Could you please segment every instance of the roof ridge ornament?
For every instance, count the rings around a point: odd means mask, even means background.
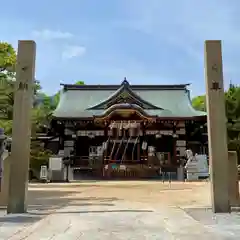
[[[121,85],[126,85],[124,86],[129,85],[129,82],[128,82],[126,77],[124,77],[124,79]]]
[[[108,109],[110,105],[111,106],[114,105],[117,103],[123,103],[127,104],[129,100],[131,104],[132,103],[139,105],[141,107],[148,109],[163,109],[159,107],[158,107],[147,101],[146,101],[143,99],[136,93],[132,90],[130,85],[126,78],[126,76],[123,81],[117,91],[116,91],[112,94],[109,97],[98,104],[90,107],[86,110],[101,109]]]

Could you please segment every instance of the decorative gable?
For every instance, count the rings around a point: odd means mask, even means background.
[[[103,109],[107,109],[113,105],[117,104],[126,103],[138,105],[140,107],[144,109],[163,109],[158,107],[146,101],[132,91],[128,82],[125,78],[124,80],[121,85],[121,86],[115,93],[105,100],[98,104],[88,109],[88,110]]]

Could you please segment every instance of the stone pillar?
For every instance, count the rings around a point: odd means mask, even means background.
[[[240,203],[239,194],[239,189],[238,172],[237,153],[234,151],[230,151],[228,152],[229,170],[229,187],[230,203],[231,207],[238,207]]]
[[[230,212],[229,194],[228,177],[228,158],[227,139],[226,122],[225,105],[224,92],[223,79],[222,60],[221,41],[217,40],[209,40],[205,42],[205,69],[206,91],[207,114],[208,130],[208,144],[209,148],[210,170],[211,188],[212,206],[213,212],[217,213],[224,212]]]
[[[35,75],[35,65],[36,45],[34,41],[19,41],[18,44],[17,63],[16,68],[16,80],[14,97],[13,125],[11,154],[10,161],[10,168],[9,191],[7,211],[9,213],[23,213],[27,211],[26,201],[28,186],[29,157],[30,151],[31,123],[31,111],[33,100],[33,90]]]

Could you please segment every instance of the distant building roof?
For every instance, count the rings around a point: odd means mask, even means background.
[[[70,119],[71,118],[87,118],[97,116],[101,116],[113,105],[119,103],[126,103],[130,100],[142,108],[146,115],[162,117],[166,118],[169,117],[184,117],[188,118],[207,115],[205,112],[198,111],[193,108],[189,96],[189,91],[186,87],[190,84],[170,85],[130,85],[125,78],[121,85],[74,85],[64,84],[60,97],[60,101],[53,115],[56,118]]]

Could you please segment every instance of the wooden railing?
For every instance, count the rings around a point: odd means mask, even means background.
[[[113,163],[120,164],[130,164],[130,165],[134,164],[153,165],[160,166],[160,162],[155,156],[155,161],[151,161],[151,160],[149,157],[145,156],[141,156],[139,160],[126,159],[120,160],[111,159],[111,157],[109,156],[103,158],[101,157],[97,157],[81,156],[77,156],[74,158],[73,165],[76,166],[81,166],[104,165]],[[168,164],[167,160],[164,164],[164,165],[168,165]]]
[[[85,170],[90,169],[99,171],[99,176],[106,178],[136,178],[153,177],[157,177],[159,174],[159,169],[161,168],[163,172],[168,172],[170,171],[167,166],[161,166],[158,164],[148,162],[148,158],[142,155],[141,160],[125,160],[121,161],[111,160],[110,157],[106,157],[103,159],[96,157],[91,158],[88,156],[76,156],[74,160],[74,168],[79,169]]]
[[[116,166],[116,164],[112,163],[114,164],[108,164],[103,170],[103,177],[108,178],[141,178],[148,177],[157,176],[158,172],[158,168],[156,165],[155,167],[153,166],[151,167],[145,164],[132,164],[120,165]]]
[[[81,156],[76,156],[73,163],[73,167],[78,168],[98,168],[102,167],[103,163],[102,159],[101,157],[97,157]]]

